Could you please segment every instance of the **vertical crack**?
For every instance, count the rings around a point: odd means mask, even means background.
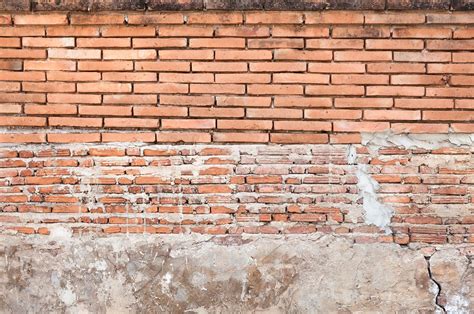
[[[436,294],[435,297],[435,303],[438,308],[444,313],[448,313],[447,312],[444,306],[440,301],[441,297],[442,288],[440,283],[434,279],[433,274],[432,276],[430,261],[430,257],[425,257],[425,258],[427,262],[428,274],[431,280],[437,288]]]

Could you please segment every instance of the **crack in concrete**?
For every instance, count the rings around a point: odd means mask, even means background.
[[[427,266],[428,274],[430,279],[437,288],[437,290],[435,294],[435,305],[440,308],[443,313],[447,313],[447,312],[444,306],[440,303],[440,299],[442,290],[442,287],[440,283],[436,280],[434,278],[432,274],[430,260],[431,257],[425,257],[427,262]]]

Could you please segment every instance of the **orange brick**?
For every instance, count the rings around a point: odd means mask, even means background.
[[[250,65],[250,71],[253,72],[301,72],[306,70],[306,64],[302,62],[251,62]]]
[[[157,142],[178,143],[180,142],[191,143],[207,143],[211,142],[211,135],[208,133],[186,132],[159,132],[156,134]]]
[[[425,92],[424,87],[414,87],[392,86],[368,86],[366,92],[368,96],[423,96]]]
[[[202,106],[210,106],[214,104],[214,97],[212,96],[190,96],[164,95],[160,95],[160,104],[167,105],[180,105],[187,106],[185,105]]]
[[[166,48],[173,47],[171,48],[182,47],[186,47],[188,41],[184,38],[159,38],[155,39],[145,38],[134,38],[132,43],[134,48]]]
[[[332,51],[327,50],[307,51],[309,50],[286,49],[277,49],[274,53],[274,60],[297,60],[306,61],[304,60],[313,61],[327,61],[332,60]]]
[[[361,135],[359,134],[354,134],[350,133],[346,134],[342,133],[343,134],[330,134],[330,143],[335,144],[357,144],[361,142]]]
[[[214,75],[210,73],[202,73],[204,74],[196,73],[161,73],[159,76],[159,81],[162,82],[175,82],[184,83],[182,82],[191,83],[212,83],[214,80]]]
[[[269,74],[216,74],[215,79],[217,84],[218,83],[270,83],[271,79],[271,75]]]
[[[90,95],[82,94],[57,94],[51,93],[49,94],[48,95],[48,102],[50,103],[54,103],[85,104],[100,104],[101,102],[101,97],[100,95],[96,95],[88,94]]]
[[[125,18],[124,14],[117,14],[109,13],[107,14],[73,14],[70,19],[72,25],[76,24],[81,25],[99,25],[120,24],[125,24]]]
[[[329,109],[330,110],[320,109],[308,109],[304,111],[304,117],[307,119],[330,120],[351,120],[358,119],[362,118],[362,110],[351,110],[337,109],[333,110]]]
[[[308,63],[308,72],[323,73],[365,73],[365,65],[361,63]]]
[[[46,126],[46,118],[38,117],[27,117],[5,116],[0,116],[0,125],[3,126]]]
[[[384,121],[401,120],[421,120],[421,112],[416,110],[364,110],[364,119],[369,120],[380,120]]]
[[[46,29],[46,33],[48,37],[98,37],[100,34],[99,28],[92,26],[47,26]],[[30,33],[26,36],[32,36]]]
[[[7,59],[42,59],[46,58],[46,50],[38,49],[0,49],[0,58]],[[36,62],[34,61],[27,61],[30,62]]]
[[[76,63],[72,61],[32,61],[26,60],[28,61],[24,61],[24,70],[33,70],[54,71],[75,71],[76,69]]]
[[[192,117],[243,117],[244,115],[244,109],[242,108],[190,108],[189,111],[189,116]]]
[[[174,25],[172,26],[164,25],[158,27],[158,31],[159,37],[212,37],[214,33],[213,27],[208,26],[204,26]],[[235,29],[235,26],[230,26],[231,29]],[[220,28],[216,29],[216,33],[217,33]]]
[[[425,73],[426,69],[425,65],[421,63],[370,63],[366,66],[369,73]]]
[[[369,13],[365,14],[365,23],[368,24],[423,24],[425,21],[425,13],[413,13],[397,12],[395,13]]]
[[[15,48],[19,48],[21,47],[20,38],[0,38],[0,47]]]
[[[417,62],[446,62],[451,60],[451,54],[446,52],[394,52],[394,61]]]
[[[37,133],[3,133],[1,134],[0,135],[0,142],[3,143],[41,143],[46,142],[46,136],[45,134]]]
[[[242,25],[238,26],[220,26],[216,28],[215,35],[217,37],[266,37],[270,36],[270,29],[268,26],[254,25]],[[212,31],[211,34],[207,36],[212,36]]]
[[[157,55],[156,51],[152,49],[135,49],[133,50],[103,50],[103,56],[104,60],[137,60],[156,59]]]
[[[358,39],[306,39],[306,48],[317,49],[332,49],[336,50],[341,49],[363,49],[364,45],[364,40]]]
[[[382,132],[388,130],[390,126],[388,122],[359,122],[339,121],[335,121],[333,124],[333,130],[336,132]]]
[[[48,142],[53,143],[73,143],[94,142],[100,142],[101,137],[99,133],[48,133],[47,138],[48,138]]]
[[[28,37],[23,37],[22,40],[23,47],[43,47],[47,48],[56,47],[74,47],[75,43],[74,39],[73,37],[51,38]]]
[[[366,39],[366,49],[371,50],[422,50],[424,47],[424,43],[422,40],[398,39]]]
[[[73,82],[88,81],[100,81],[101,77],[101,74],[97,72],[70,72],[54,71],[50,71],[46,73],[48,81],[69,81]],[[31,73],[35,73],[33,72],[24,72],[28,74]]]
[[[419,133],[423,134],[428,133],[446,133],[450,130],[448,124],[439,124],[417,123],[392,123],[391,128],[394,132],[401,133]]]
[[[298,109],[282,109],[284,108],[278,109],[263,109],[249,108],[246,112],[246,116],[250,118],[286,118],[295,119],[302,118],[303,116],[303,111]]]
[[[334,84],[346,84],[369,85],[389,85],[389,75],[381,75],[359,74],[361,75],[353,74],[335,74],[331,76],[331,82]]]
[[[274,121],[275,127],[274,125],[275,130],[296,131],[331,131],[332,126],[331,122],[298,121],[300,122],[296,123],[293,121]]]
[[[26,114],[31,115],[66,115],[77,114],[77,109],[75,105],[64,104],[48,105],[39,105],[25,104],[25,108],[24,109]]]
[[[240,130],[271,130],[273,125],[272,121],[268,120],[217,120],[217,129]]]
[[[217,13],[211,12],[207,13],[197,12],[192,12],[187,15],[187,20],[188,24],[240,24],[243,22],[243,18],[242,13],[238,12],[233,12]]]
[[[129,27],[125,26],[106,26],[101,28],[101,35],[104,37],[155,37],[156,33],[155,27],[149,26],[131,26]]]
[[[77,38],[76,43],[77,47],[84,48],[122,48],[131,47],[131,38]]]
[[[331,107],[332,105],[332,101],[330,98],[316,97],[298,97],[276,96],[274,100],[274,107],[299,107],[306,108]]]
[[[304,40],[296,38],[269,38],[265,39],[247,39],[248,44],[248,48],[257,49],[265,49],[284,48],[288,49],[291,48],[304,48]]]
[[[167,119],[163,119],[162,122],[162,129],[212,129],[216,127],[216,121],[213,119],[172,119],[174,120]]]
[[[393,106],[393,100],[390,98],[335,98],[335,107],[346,108],[388,108]]]
[[[184,24],[184,16],[182,13],[174,12],[168,12],[154,13],[148,12],[148,14],[128,14],[128,24]]]
[[[271,103],[271,97],[255,97],[247,96],[241,97],[235,96],[237,97],[231,96],[217,96],[216,101],[218,106],[227,106],[250,107],[270,107]]]
[[[332,11],[328,10],[330,11],[310,12],[305,13],[305,23],[308,24],[363,24],[364,20],[364,14],[356,11]]]
[[[245,86],[241,84],[190,84],[190,93],[194,93],[201,94],[205,93],[212,94],[245,94]]]
[[[452,34],[452,29],[448,28],[421,27],[413,27],[409,27],[399,28],[394,28],[392,32],[394,38],[423,38],[421,39],[428,38],[451,38]]]
[[[466,111],[457,111],[459,112],[451,111],[432,111],[426,110],[424,111],[423,112],[423,120],[427,120],[450,121],[472,121],[474,118],[474,112]]]
[[[215,50],[215,59],[218,60],[272,60],[272,54],[271,50]]]
[[[159,50],[159,59],[166,60],[212,60],[214,56],[213,50],[201,49],[197,50],[186,49],[188,50]]]
[[[81,93],[90,93],[94,92],[105,93],[127,93],[132,91],[131,84],[123,83],[100,82],[93,83],[77,83],[77,91]]]
[[[2,34],[2,37],[14,37],[33,36],[43,36],[45,35],[45,31],[44,27],[40,27],[20,26],[16,26],[14,27],[0,27],[0,34]]]
[[[100,106],[92,106],[80,105],[79,108],[79,115],[90,116],[90,115],[97,116],[131,116],[132,114],[132,107],[116,106],[104,106],[106,105]]]
[[[114,94],[110,95],[104,95],[103,98],[103,103],[106,104],[127,104],[131,105],[136,104],[156,104],[158,99],[157,95],[127,95]]]
[[[128,133],[124,133],[120,132],[122,133],[102,133],[102,142],[155,142],[155,134],[151,132],[140,132]]]
[[[387,61],[392,60],[392,52],[388,51],[335,51],[334,54],[334,60],[337,61]],[[405,60],[400,60],[403,61]]]
[[[95,127],[97,128],[102,126],[102,119],[100,118],[88,118],[58,117],[49,117],[48,122],[50,126],[75,127]]]
[[[366,27],[358,27],[352,26],[350,27],[334,27],[332,31],[332,37],[335,38],[383,38],[390,37],[390,29],[387,27],[372,27],[374,26]]]
[[[314,85],[312,86],[307,86],[304,92],[308,95],[364,95],[364,86],[346,85],[336,85],[332,86],[322,85]]]
[[[176,117],[182,117],[187,116],[188,110],[187,108],[183,107],[167,107],[163,106],[157,107],[141,106],[137,106],[136,108],[135,106],[133,112],[135,116],[154,116],[171,117],[175,116]]]
[[[271,12],[252,12],[246,13],[246,23],[251,24],[301,24],[303,21],[303,14],[299,12],[282,12],[275,11]]]
[[[19,14],[14,16],[14,24],[17,25],[59,25],[64,24],[64,25],[68,24],[68,19],[66,14]]]
[[[218,142],[241,143],[265,143],[269,141],[269,135],[265,133],[257,133],[243,132],[233,133],[235,132],[227,133],[218,133],[214,132],[212,138],[213,142]]]
[[[189,41],[189,47],[194,48],[245,48],[245,39],[241,38],[191,38]]]
[[[148,119],[128,118],[104,118],[104,125],[105,127],[122,128],[157,128],[161,125],[160,124],[158,119]]]
[[[278,95],[282,94],[287,95],[292,95],[303,94],[303,86],[299,85],[294,85],[266,84],[251,84],[253,85],[248,85],[247,90],[248,95]]]
[[[146,72],[137,73],[133,72],[105,72],[107,73],[102,73],[102,80],[104,81],[108,81],[131,82],[141,82],[146,81],[150,82],[157,81],[157,75],[156,73]]]
[[[272,133],[270,137],[270,142],[276,143],[287,144],[291,144],[295,143],[299,144],[304,143],[319,144],[328,143],[328,134],[308,134],[300,133],[302,134],[294,133]]]
[[[190,62],[178,62],[166,61],[162,62],[160,61],[156,62],[136,61],[135,66],[136,71],[146,71],[169,72],[186,72],[190,71]]]
[[[53,49],[48,49],[48,57],[54,59],[100,59],[101,57],[101,52],[100,50],[92,49],[76,49],[72,50],[70,49],[57,49],[51,48]]]

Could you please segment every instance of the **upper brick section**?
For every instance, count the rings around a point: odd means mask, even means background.
[[[410,10],[414,9],[449,10],[472,10],[474,6],[474,0],[362,0],[290,0],[172,0],[0,0],[0,10],[29,11],[102,11],[107,10],[111,11],[120,10],[238,10]]]
[[[360,132],[378,132],[390,130],[400,133],[474,133],[474,15],[469,12],[407,11],[399,12],[355,11],[270,11],[175,12],[116,12],[85,14],[81,12],[17,13],[0,13],[0,127],[10,128],[9,133],[0,135],[0,142],[101,142],[133,141],[171,143],[334,143],[360,143]],[[38,134],[25,137],[25,128]]]

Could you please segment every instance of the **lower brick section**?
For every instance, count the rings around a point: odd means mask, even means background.
[[[360,145],[151,145],[132,143],[3,146],[0,150],[0,228],[3,232],[17,232],[31,234],[50,234],[50,228],[58,224],[69,226],[74,232],[133,233],[195,233],[218,234],[261,233],[311,233],[315,232],[344,234],[353,237],[356,242],[394,242],[405,244],[410,242],[451,243],[474,242],[474,163],[472,147],[451,145],[430,149],[417,147],[410,149],[376,145],[375,141],[364,146]]]

